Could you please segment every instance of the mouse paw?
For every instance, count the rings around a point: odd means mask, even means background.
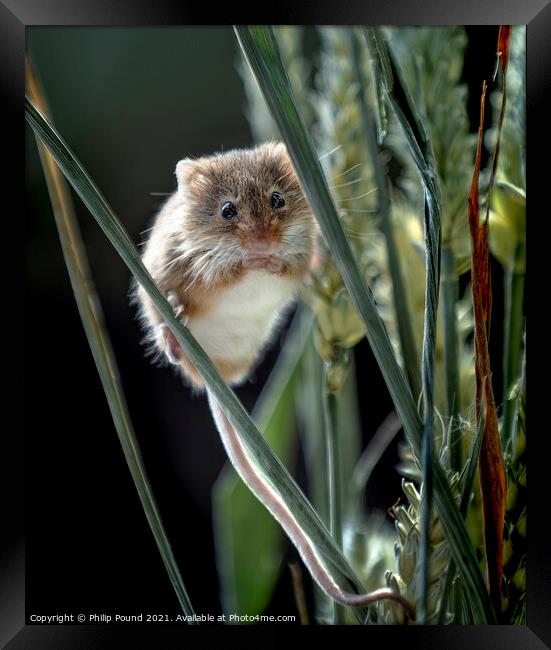
[[[171,364],[179,365],[183,353],[182,349],[170,327],[166,323],[162,323],[159,327],[159,334],[163,343],[164,351]],[[167,295],[167,300],[173,308],[175,316],[180,319],[184,326],[187,326],[188,317],[183,317],[184,311],[183,306],[179,304],[176,295],[170,291]]]
[[[163,343],[164,353],[171,364],[176,365],[180,365],[180,357],[182,353],[182,349],[181,347],[169,326],[163,323],[164,324],[159,325],[159,335]]]
[[[166,297],[168,302],[172,307],[174,311],[175,316],[180,319],[184,326],[187,326],[188,317],[182,317],[184,313],[184,309],[183,305],[179,304],[177,296],[173,292],[169,292]]]

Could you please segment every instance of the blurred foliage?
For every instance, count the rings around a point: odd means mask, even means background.
[[[495,184],[490,199],[490,244],[492,252],[504,267],[523,274],[525,268],[525,252],[526,210],[526,190],[525,186],[526,166],[525,128],[526,115],[525,106],[526,101],[525,54],[525,29],[522,25],[513,28],[507,76],[507,102],[502,131],[500,150]],[[496,92],[490,96],[496,117],[501,104],[501,95]],[[485,140],[490,147],[495,144],[496,130],[492,129]]]
[[[511,445],[506,453],[507,491],[506,521],[504,548],[504,576],[503,605],[506,620],[522,625],[526,625],[526,562],[527,556],[526,533],[526,420],[526,400],[525,377],[524,372],[512,391],[516,409],[514,428]]]
[[[463,27],[389,28],[390,43],[396,54],[403,76],[409,87],[418,110],[425,116],[425,123],[436,159],[442,192],[443,211],[442,218],[442,247],[452,246],[456,262],[456,271],[458,275],[469,269],[470,251],[468,224],[465,218],[466,204],[472,173],[472,163],[474,158],[475,136],[471,132],[466,108],[467,86],[460,81],[467,38]],[[396,137],[394,151],[409,171],[404,188],[407,192],[419,193],[410,157],[401,142]]]

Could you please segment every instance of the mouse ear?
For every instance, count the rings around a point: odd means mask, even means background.
[[[175,173],[178,184],[178,189],[182,189],[187,187],[192,179],[198,175],[200,175],[201,169],[200,160],[190,158],[186,158],[179,161],[176,166]]]

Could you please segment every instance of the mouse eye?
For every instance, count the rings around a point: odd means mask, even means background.
[[[232,202],[228,202],[223,205],[221,212],[221,216],[225,219],[231,219],[238,215],[236,208]]]
[[[275,192],[274,192],[271,197],[271,204],[273,208],[278,209],[282,208],[285,204],[285,200],[283,198],[279,193]]]

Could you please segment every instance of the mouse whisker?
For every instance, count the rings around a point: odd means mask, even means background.
[[[338,145],[332,149],[324,154],[318,157],[318,160],[321,160],[331,155],[337,151],[342,148],[342,145]]]
[[[382,235],[381,231],[379,230],[374,229],[361,231],[355,230],[349,227],[344,226],[344,230],[348,233],[357,234],[355,235],[360,235],[368,233],[371,234],[380,234]]]
[[[377,213],[380,211],[377,209],[359,209],[341,208],[342,212],[345,213],[350,213],[348,212],[357,213]]]
[[[158,270],[163,271],[167,269],[173,265],[186,260],[186,259],[198,254],[198,252],[203,254],[200,256],[203,257],[210,252],[210,249],[205,249],[197,251],[196,247],[191,249],[185,248],[182,252]]]
[[[353,170],[363,165],[364,163],[359,162],[352,166],[348,169],[332,177],[332,180],[343,176],[349,173]]]
[[[159,268],[159,272],[163,272],[182,259],[181,255],[175,258],[171,259],[168,263]]]
[[[366,182],[370,180],[368,177],[361,177],[354,180],[348,182],[335,185],[332,185],[332,189],[338,189],[352,185],[361,182],[365,181]]]
[[[195,265],[204,265],[209,262],[208,261],[214,257],[214,255],[213,251],[206,251],[201,255],[197,256],[193,261],[194,266]]]
[[[383,233],[377,232],[358,233],[354,233],[349,231],[346,231],[346,236],[355,239],[371,239],[375,237],[380,237],[384,236]]]
[[[201,274],[197,273],[190,283],[184,288],[184,292],[190,291],[189,290],[198,279],[199,279],[200,275]]]
[[[209,262],[208,258],[201,262],[197,262],[190,268],[186,274],[192,276],[192,282],[186,287],[186,291],[194,284],[197,279],[202,278],[205,285],[210,284],[207,272],[209,268]]]
[[[239,253],[235,244],[228,246],[227,244],[213,249],[208,250],[193,260],[193,264],[190,270],[190,275],[195,276],[188,288],[195,282],[197,278],[202,276],[202,281],[206,286],[210,286],[221,269],[223,269],[233,262],[233,258],[238,256]]]
[[[375,187],[362,194],[357,196],[340,199],[339,203],[340,202],[356,200],[358,200],[367,196],[371,194],[377,190],[379,188]]]

